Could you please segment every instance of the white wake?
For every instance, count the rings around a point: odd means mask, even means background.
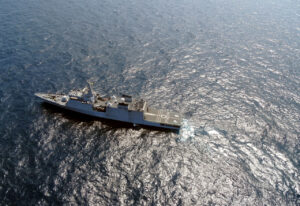
[[[183,119],[182,125],[179,133],[179,141],[186,141],[186,140],[194,138],[195,134],[195,127],[191,125],[188,121],[189,120]]]

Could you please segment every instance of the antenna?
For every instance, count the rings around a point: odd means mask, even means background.
[[[88,80],[87,83],[88,83],[88,87],[94,97],[94,93],[95,95],[94,91],[92,87],[94,84],[94,82]]]
[[[93,87],[95,82],[90,80],[87,80],[89,90],[90,90],[93,96],[96,96],[97,93],[94,91]],[[104,90],[100,88],[100,95],[99,93],[100,97],[106,97],[106,95],[107,97],[106,92],[102,91]],[[99,88],[97,88],[97,91],[99,91]]]

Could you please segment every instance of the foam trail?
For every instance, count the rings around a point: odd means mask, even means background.
[[[183,119],[181,128],[179,133],[179,137],[178,140],[181,141],[185,141],[189,139],[194,138],[195,134],[195,130],[194,126],[190,125],[188,121],[189,120]]]

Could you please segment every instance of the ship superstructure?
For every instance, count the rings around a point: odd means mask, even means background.
[[[135,125],[143,125],[164,128],[170,129],[179,130],[181,125],[182,119],[180,114],[152,108],[147,105],[147,102],[142,99],[136,99],[131,96],[127,95],[122,95],[119,97],[114,96],[108,97],[104,97],[99,94],[95,93],[90,85],[82,90],[71,90],[67,95],[61,94],[53,94],[35,93],[35,95],[43,100],[48,103],[70,110],[84,114],[96,117],[114,120],[131,123]]]

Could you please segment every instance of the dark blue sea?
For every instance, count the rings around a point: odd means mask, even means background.
[[[160,205],[217,205],[256,205],[261,206],[280,205],[300,206],[300,0],[154,0],[150,1],[130,0],[63,0],[0,0],[0,205]],[[92,81],[96,92],[107,95],[124,93],[145,99],[151,106],[181,113],[185,119],[180,133],[146,128],[136,128],[129,125],[87,117],[46,105],[34,96],[34,92],[65,93],[72,89],[80,89],[87,85],[87,81]]]

